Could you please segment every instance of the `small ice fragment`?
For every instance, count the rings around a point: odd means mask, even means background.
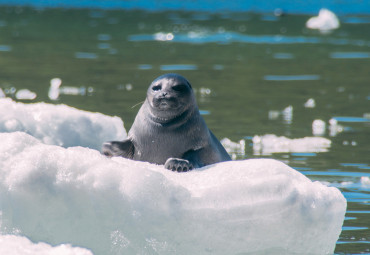
[[[133,85],[129,83],[125,85],[125,87],[127,91],[131,91],[133,89]]]
[[[74,87],[68,86],[64,86],[59,88],[60,94],[71,95],[85,95],[86,93],[86,88],[84,87]]]
[[[15,96],[17,99],[24,100],[34,100],[37,96],[37,94],[36,93],[31,91],[27,89],[22,89],[18,91],[17,92]]]
[[[336,136],[336,135],[344,130],[343,126],[338,124],[338,121],[335,119],[333,118],[329,120],[329,135],[333,137]]]
[[[207,96],[211,94],[211,89],[207,88],[203,88],[202,86],[199,91],[201,96]]]
[[[286,107],[283,111],[283,113],[282,111],[284,121],[288,124],[291,124],[293,119],[293,106],[289,105],[291,106]]]
[[[59,88],[62,83],[62,80],[59,78],[53,78],[52,80],[51,78],[50,85],[48,95],[49,99],[53,100],[57,100],[59,97],[60,93]]]
[[[315,101],[313,98],[308,99],[305,103],[304,106],[304,107],[309,108],[314,108],[316,106]]]
[[[173,33],[167,33],[159,32],[154,35],[154,40],[159,41],[171,41],[175,38],[174,37]]]
[[[328,31],[339,28],[340,25],[339,20],[335,14],[329,10],[324,8],[322,9],[321,9],[318,16],[312,17],[306,22],[306,27],[310,29],[317,29],[321,31]]]
[[[278,118],[280,114],[280,112],[275,110],[270,110],[268,113],[268,117],[270,120],[274,120],[278,119]]]
[[[234,142],[227,138],[223,138],[220,142],[224,147],[227,152],[231,155],[236,158],[237,155],[245,155],[245,141],[246,140],[242,139],[238,142]]]
[[[370,186],[370,178],[366,176],[362,176],[364,177],[361,177],[361,185],[366,186]]]
[[[308,137],[293,139],[288,138],[283,136],[279,137],[273,134],[265,134],[267,135],[253,137],[253,147],[254,155],[270,155],[273,153],[303,153],[316,152],[314,153],[323,152],[327,152],[331,145],[331,141],[329,139],[321,137]]]
[[[313,135],[316,135],[321,136],[325,134],[326,126],[325,122],[323,120],[317,119],[313,121],[312,126],[312,131]]]

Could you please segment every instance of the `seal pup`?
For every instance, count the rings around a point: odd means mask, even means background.
[[[150,162],[155,164],[164,165],[167,169],[180,172],[184,172],[218,162],[232,160],[219,141],[208,128],[204,120],[200,114],[191,85],[185,78],[177,74],[172,73],[163,75],[157,78],[152,82],[147,91],[147,96],[136,117],[126,139],[122,141],[117,141],[107,142],[103,144],[102,153],[107,156],[120,156],[134,160]]]

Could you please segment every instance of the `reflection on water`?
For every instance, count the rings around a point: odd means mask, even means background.
[[[75,55],[76,58],[81,59],[97,59],[98,57],[98,55],[94,53],[82,52],[76,52]]]
[[[0,51],[11,51],[12,49],[12,47],[7,45],[0,45]]]
[[[271,81],[305,81],[318,80],[321,78],[320,75],[265,75],[264,78],[264,80]]]
[[[235,159],[259,157],[267,157],[281,160],[314,180],[339,188],[348,199],[348,210],[342,233],[337,244],[336,253],[369,253],[369,205],[370,201],[369,122],[370,97],[369,82],[370,50],[369,17],[340,17],[342,27],[326,35],[304,28],[309,16],[299,15],[276,15],[245,13],[228,13],[156,12],[58,9],[33,10],[25,8],[0,8],[0,97],[5,96],[24,100],[34,92],[37,97],[32,100],[63,103],[85,110],[120,116],[124,120],[126,130],[131,126],[140,104],[145,98],[147,88],[153,79],[166,72],[178,72],[188,78],[194,89],[201,112],[208,125],[218,138],[228,137],[224,142]]]
[[[174,65],[162,65],[160,66],[160,70],[165,71],[179,71],[192,70],[196,70],[199,68],[195,65],[178,64]]]
[[[330,57],[334,59],[355,59],[370,58],[370,52],[334,52],[330,54]]]

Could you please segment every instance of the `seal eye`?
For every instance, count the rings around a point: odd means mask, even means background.
[[[178,84],[180,85],[176,85],[172,87],[173,90],[179,92],[181,92],[186,91],[187,87],[187,86],[183,84]]]
[[[160,91],[161,89],[161,85],[156,85],[152,87],[152,90],[155,91]]]

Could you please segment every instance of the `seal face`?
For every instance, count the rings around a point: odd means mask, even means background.
[[[177,74],[165,74],[154,80],[148,88],[146,100],[141,107],[129,132],[127,139],[121,142],[116,141],[104,143],[102,153],[108,156],[120,156],[136,160],[159,164],[164,164],[167,169],[181,172],[191,170],[195,168],[223,161],[232,160],[218,140],[207,127],[199,112],[191,84],[183,77]]]

